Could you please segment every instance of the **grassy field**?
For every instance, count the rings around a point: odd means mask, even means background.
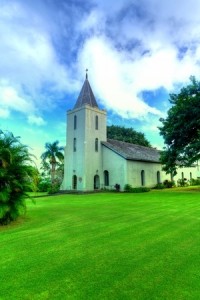
[[[66,195],[38,198],[35,204],[28,202],[27,215],[15,223],[6,227],[0,227],[0,299],[5,300],[28,299],[26,300],[45,299],[61,300],[70,299],[120,299],[124,300],[129,299],[171,299],[200,299],[200,193],[196,191],[174,189],[169,191],[153,191],[142,194],[130,194],[114,193],[79,195]]]

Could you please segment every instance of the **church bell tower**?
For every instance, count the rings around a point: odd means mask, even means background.
[[[87,69],[86,72],[86,77],[79,96],[73,109],[67,112],[67,143],[65,149],[64,179],[61,188],[63,190],[91,191],[101,188],[103,181],[102,158],[102,147],[101,142],[106,140],[106,112],[99,109],[97,102],[95,98],[88,79]]]

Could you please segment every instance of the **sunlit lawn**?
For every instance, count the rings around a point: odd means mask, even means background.
[[[148,193],[136,194],[111,193],[80,195],[66,195],[38,198],[35,204],[28,202],[27,213],[26,217],[7,227],[0,227],[0,300],[31,299],[82,299],[148,299],[168,299],[172,300],[181,299],[200,299],[200,192],[179,189],[167,191],[153,191]]]

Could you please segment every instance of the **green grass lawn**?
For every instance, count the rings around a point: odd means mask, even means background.
[[[4,227],[0,227],[0,300],[6,300],[27,299],[31,300],[40,299],[57,299],[61,300],[70,299],[123,299],[147,299],[168,299],[172,300],[183,299],[200,299],[200,193],[184,189],[178,190],[152,191],[148,193],[136,194],[111,193],[80,195],[66,195],[38,198],[35,204],[28,202],[27,215],[11,225]]]

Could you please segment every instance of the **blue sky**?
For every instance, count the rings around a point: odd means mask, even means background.
[[[31,152],[35,154],[38,158],[43,151],[45,142],[52,142],[59,139],[61,146],[66,144],[66,111],[72,108],[79,94],[85,78],[85,68],[89,69],[88,76],[92,88],[100,107],[106,109],[108,113],[108,124],[122,125],[133,128],[144,133],[153,146],[162,148],[163,142],[158,130],[160,117],[165,117],[170,105],[168,100],[169,93],[177,92],[183,84],[187,84],[191,75],[200,78],[200,2],[196,0],[170,0],[166,1],[154,0],[109,0],[68,1],[60,0],[0,0],[0,129],[12,131],[16,136],[21,136],[21,141],[31,147]]]

